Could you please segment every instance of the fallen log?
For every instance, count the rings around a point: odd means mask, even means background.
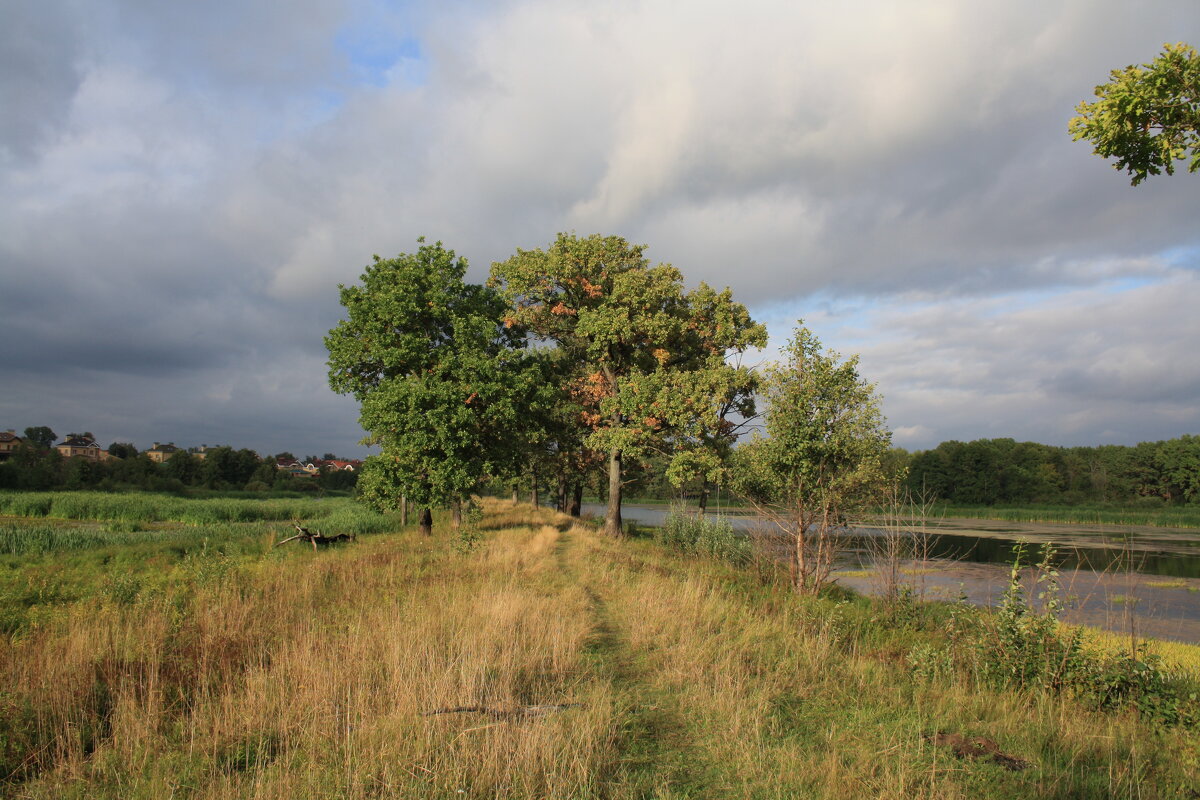
[[[975,759],[988,758],[1008,770],[1021,771],[1033,765],[1027,760],[1002,752],[996,742],[984,737],[968,737],[961,734],[940,732],[923,737],[935,745],[950,747],[954,755],[961,759]]]
[[[463,706],[437,709],[423,712],[421,716],[429,716],[460,713],[479,713],[498,719],[531,718],[582,706],[580,703],[567,703],[565,704],[549,704],[522,706],[510,709],[494,708],[482,706]]]
[[[342,542],[356,541],[356,534],[339,534],[331,536],[325,535],[318,530],[310,530],[301,526],[298,522],[294,522],[293,527],[299,532],[293,536],[278,542],[273,547],[277,547],[289,542],[298,540],[311,542],[314,551],[320,546],[326,546]]]

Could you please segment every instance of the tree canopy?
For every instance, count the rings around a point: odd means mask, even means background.
[[[336,392],[354,395],[361,403],[360,422],[369,435],[363,442],[382,447],[382,452],[367,459],[360,478],[360,494],[377,508],[398,508],[402,497],[422,508],[455,504],[489,474],[511,468],[509,463],[520,457],[510,433],[519,427],[523,409],[543,387],[538,366],[524,349],[524,330],[503,322],[506,306],[494,289],[463,282],[468,263],[439,242],[429,246],[420,238],[417,252],[389,259],[375,258],[362,275],[360,285],[339,287],[347,316],[326,336],[330,385]],[[421,526],[428,531],[431,518],[424,512]]]
[[[762,389],[767,405],[765,413],[766,437],[759,436],[736,449],[733,487],[792,540],[793,582],[798,591],[815,592],[824,584],[832,567],[837,529],[845,523],[846,515],[870,503],[886,480],[882,465],[891,441],[874,387],[859,377],[856,356],[841,362],[837,353],[823,351],[818,339],[802,324],[783,351],[786,360],[767,369]]]
[[[1200,58],[1193,47],[1180,43],[1164,45],[1163,52],[1150,63],[1112,70],[1109,81],[1094,88],[1097,101],[1080,103],[1076,109],[1079,115],[1070,121],[1069,130],[1075,141],[1086,139],[1094,145],[1094,153],[1105,158],[1115,158],[1114,169],[1127,171],[1133,185],[1138,185],[1150,175],[1174,174],[1175,162],[1190,159],[1188,171],[1200,171]]]
[[[928,494],[937,499],[958,505],[1111,503],[1144,505],[1200,503],[1200,436],[1185,435],[1172,440],[1140,443],[1135,446],[1060,447],[1031,442],[1018,442],[1009,438],[941,442],[936,448],[908,455],[908,485],[913,494]]]
[[[24,433],[25,440],[31,445],[40,449],[48,449],[59,438],[52,429],[47,426],[35,426],[25,428]]]
[[[490,281],[510,306],[504,324],[525,329],[558,345],[563,357],[575,366],[573,390],[583,406],[582,421],[590,429],[585,441],[588,448],[609,453],[609,501],[605,532],[619,536],[623,459],[643,455],[673,434],[700,439],[703,431],[720,428],[718,415],[736,395],[742,405],[752,402],[746,388],[746,375],[727,362],[729,356],[766,343],[766,333],[733,298],[729,289],[719,292],[702,283],[695,291],[685,291],[680,271],[666,263],[652,266],[644,256],[645,245],[632,245],[620,236],[560,234],[546,250],[520,250],[508,260],[493,264]]]

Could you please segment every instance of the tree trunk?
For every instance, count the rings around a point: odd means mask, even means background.
[[[419,514],[418,523],[420,534],[427,536],[432,536],[432,514],[430,508],[423,508]]]
[[[709,495],[709,484],[707,480],[703,481],[699,498],[699,511],[702,516],[706,511]]]
[[[457,498],[452,502],[451,515],[451,530],[457,530],[461,527],[462,519],[462,508],[463,504],[461,498]]]
[[[512,503],[515,507],[519,502],[519,489],[518,484],[514,482],[512,485]]]
[[[402,496],[401,499],[400,509],[401,517],[401,526],[405,528],[408,524],[408,504],[406,496]]]
[[[532,474],[531,487],[531,503],[535,509],[539,507],[539,493],[538,478],[536,472]]]
[[[621,515],[622,485],[622,452],[618,449],[612,449],[610,453],[609,461],[608,502],[604,530],[605,534],[614,537],[622,537],[624,533]]]
[[[558,478],[556,496],[556,510],[560,513],[565,513],[567,504],[567,482],[565,474],[560,472]]]
[[[572,488],[572,497],[569,512],[570,516],[577,518],[581,516],[581,510],[584,486],[582,481],[577,481]]]

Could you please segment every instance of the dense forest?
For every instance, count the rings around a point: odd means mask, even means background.
[[[1187,435],[1164,441],[1141,443],[1135,446],[1058,447],[1004,438],[943,442],[932,450],[895,454],[897,462],[908,467],[908,487],[915,493],[923,493],[939,500],[961,505],[1106,503],[1150,505],[1200,503],[1200,436]]]

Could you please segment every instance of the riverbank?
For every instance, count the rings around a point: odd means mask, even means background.
[[[1163,505],[1151,508],[1139,507],[1116,508],[1105,506],[1028,506],[1014,507],[946,505],[939,504],[934,507],[933,516],[954,519],[982,519],[1017,522],[1051,522],[1072,524],[1179,528],[1200,528],[1200,506],[1173,506]]]
[[[1056,547],[1055,565],[1070,577],[1065,609],[1069,621],[1114,631],[1138,630],[1147,635],[1183,642],[1200,642],[1200,561],[1200,531],[1149,526],[1126,526],[1073,523],[1019,523],[993,520],[932,518],[925,523],[921,563],[907,563],[904,568],[920,570],[939,600],[965,596],[971,604],[995,606],[1006,586],[1018,543],[1024,542],[1035,551],[1044,544]],[[871,568],[875,541],[881,532],[868,520],[842,537],[838,565],[848,587],[869,594],[875,590],[873,581],[855,579],[854,574]],[[653,528],[663,525],[671,509],[661,506],[626,505],[625,520]],[[770,524],[755,516],[727,516],[732,529],[752,537],[771,532]],[[602,515],[603,506],[587,505],[584,512]]]
[[[1117,507],[1106,505],[1032,505],[1011,507],[954,505],[943,503],[933,503],[928,517],[932,520],[983,520],[1036,523],[1045,522],[1093,526],[1099,525],[1129,527],[1200,528],[1200,505],[1174,506],[1170,505]],[[754,509],[728,496],[722,497],[714,493],[709,500],[707,512],[741,516],[754,514]],[[668,509],[674,507],[697,508],[697,501],[693,499],[626,498],[624,505]],[[583,502],[595,506],[603,506],[604,500],[589,496]],[[884,514],[869,514],[864,516],[864,520],[882,519]]]

